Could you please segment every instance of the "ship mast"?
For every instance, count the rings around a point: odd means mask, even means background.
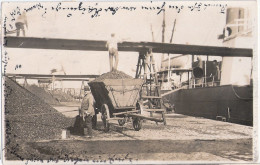
[[[153,29],[152,27],[152,23],[151,25],[151,29],[152,37],[152,42],[155,42]]]
[[[168,53],[168,82],[170,82],[170,62],[171,58],[170,57],[170,53]],[[174,31],[175,31],[176,18],[174,21],[171,37],[170,42],[171,43],[172,43]]]
[[[165,41],[165,28],[166,24],[165,23],[165,9],[163,12],[163,16],[162,29],[162,43],[166,42]],[[163,62],[164,58],[164,54],[162,54],[161,59],[161,65]]]

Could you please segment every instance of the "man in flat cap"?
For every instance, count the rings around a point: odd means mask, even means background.
[[[84,98],[83,98],[80,110],[80,115],[83,119],[84,123],[84,135],[88,135],[87,136],[88,138],[92,138],[92,118],[95,114],[94,101],[94,99],[90,90],[89,86],[85,86],[84,89]],[[86,133],[87,131],[87,134]]]

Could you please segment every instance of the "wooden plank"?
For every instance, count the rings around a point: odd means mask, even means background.
[[[181,54],[204,55],[214,56],[241,57],[253,57],[253,50],[244,48],[230,48],[226,47],[206,46],[196,45],[174,44],[165,43],[147,42],[123,42],[118,44],[119,51],[144,52],[152,47],[153,53],[160,53]],[[4,46],[11,48],[21,48],[44,49],[51,49],[74,50],[97,51],[107,51],[106,45],[106,41],[98,40],[85,40],[63,39],[44,38],[22,37],[18,37],[8,36],[4,38]]]
[[[140,111],[141,110],[135,110],[133,111],[129,111],[123,112],[113,113],[113,115],[118,116],[119,115],[131,113],[136,113]]]
[[[144,109],[144,111],[151,112],[165,112],[165,110],[163,109]]]
[[[126,107],[114,107],[115,110],[119,110],[128,109],[135,109],[135,107],[131,106],[127,107],[129,106],[124,106]]]
[[[159,122],[163,122],[164,120],[160,118],[156,118],[144,116],[143,115],[135,114],[131,113],[133,114],[128,114],[128,116],[133,117],[137,117],[143,119],[154,121]]]

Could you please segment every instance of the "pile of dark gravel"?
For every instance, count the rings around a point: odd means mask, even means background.
[[[132,79],[134,78],[121,71],[116,70],[114,71],[113,71],[105,73],[98,77],[94,80],[91,82],[101,82],[106,79]]]
[[[44,101],[49,104],[56,105],[60,104],[59,103],[59,101],[57,100],[49,93],[42,88],[35,85],[27,85],[29,86],[24,87],[28,90],[33,94],[37,96]]]
[[[69,102],[74,101],[74,98],[68,94],[60,90],[56,90],[52,91],[52,94],[54,98],[62,102]]]
[[[37,97],[31,93],[14,81],[6,77],[5,76],[4,91],[4,95],[5,103],[4,101],[5,127],[5,143],[6,155],[10,157],[14,156],[19,160],[19,156],[15,155],[18,151],[20,149],[19,145],[23,142],[30,141],[42,140],[55,139],[60,138],[62,130],[67,128],[73,126],[75,119],[68,118]]]

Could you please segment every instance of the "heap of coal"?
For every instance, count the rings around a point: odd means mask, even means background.
[[[53,97],[60,101],[61,102],[67,102],[74,101],[74,98],[68,94],[60,90],[54,90],[52,93]]]
[[[5,76],[4,91],[4,97],[5,101],[4,105],[5,121],[5,146],[6,152],[7,157],[13,154],[18,152],[19,149],[22,150],[19,146],[22,142],[31,141],[52,139],[56,139],[61,137],[62,130],[72,126],[75,119],[68,118],[34,95],[14,81],[6,77]]]
[[[41,99],[47,103],[52,105],[56,105],[59,104],[59,101],[53,97],[50,93],[46,91],[42,88],[35,85],[29,85],[25,87],[25,88],[33,94],[37,96]]]
[[[98,77],[94,80],[91,82],[101,82],[106,79],[132,79],[134,78],[121,71],[116,70],[114,71],[113,71],[105,73]]]

